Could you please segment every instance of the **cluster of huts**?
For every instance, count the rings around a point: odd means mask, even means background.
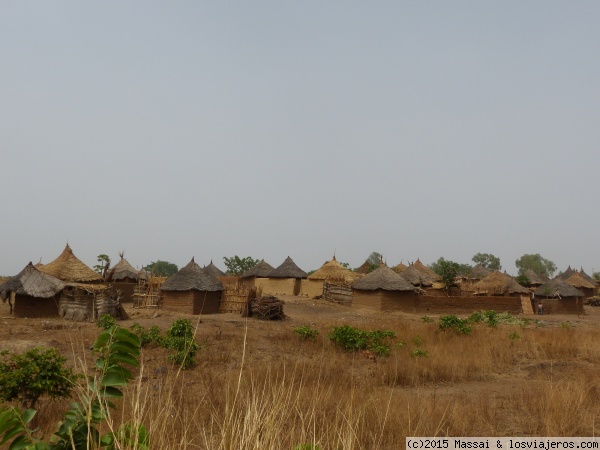
[[[583,300],[597,293],[598,287],[595,281],[582,270],[578,271],[570,269],[552,280],[544,279],[530,270],[525,274],[530,282],[528,287],[522,286],[510,275],[500,272],[491,272],[481,266],[475,267],[469,275],[459,278],[451,293],[446,291],[438,275],[418,260],[408,266],[401,263],[391,268],[382,262],[374,271],[368,261],[353,272],[341,264],[334,258],[309,275],[297,266],[289,256],[278,268],[272,266],[263,260],[239,277],[229,276],[212,263],[201,268],[193,259],[175,274],[158,284],[159,293],[153,306],[177,312],[192,314],[203,314],[223,312],[222,305],[232,303],[233,294],[240,298],[240,292],[258,292],[264,295],[298,295],[310,298],[322,298],[343,304],[383,311],[394,310],[419,313],[463,312],[490,309],[515,313],[533,313],[542,301],[546,313],[583,313]],[[0,286],[0,297],[11,304],[11,313],[18,317],[39,317],[58,316],[73,320],[95,320],[105,314],[119,317],[125,314],[119,303],[133,301],[153,276],[135,268],[122,256],[118,263],[103,274],[97,273],[78,259],[67,244],[62,254],[51,263],[34,265],[30,263],[17,275]]]

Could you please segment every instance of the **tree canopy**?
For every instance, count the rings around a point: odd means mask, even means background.
[[[102,275],[104,275],[109,268],[111,263],[111,261],[109,256],[105,254],[101,254],[97,256],[97,258],[98,264],[94,265],[93,268],[96,272]]]
[[[476,264],[480,265],[491,271],[499,271],[502,267],[500,262],[500,258],[492,254],[486,253],[477,253],[472,257],[472,261]]]
[[[539,254],[525,254],[515,261],[515,264],[518,269],[518,275],[524,275],[527,270],[530,269],[537,274],[550,277],[556,272],[557,268],[554,262],[544,258]]]
[[[445,287],[446,292],[449,296],[450,292],[450,289],[455,285],[455,281],[460,272],[460,264],[452,261],[446,260],[444,258],[440,258],[437,263],[438,265],[439,274],[442,278],[442,281]]]
[[[443,278],[443,274],[447,267],[444,263],[448,261],[444,257],[440,257],[437,261],[429,265],[432,270]],[[457,275],[466,275],[470,273],[473,267],[471,265],[467,264],[453,263],[457,265]]]
[[[246,271],[254,267],[259,263],[259,259],[254,259],[249,256],[242,258],[236,255],[232,257],[225,257],[223,258],[227,271],[230,275],[239,276]]]
[[[165,261],[157,260],[156,262],[152,262],[148,265],[144,267],[145,270],[158,276],[170,277],[179,271],[178,266],[172,263]]]

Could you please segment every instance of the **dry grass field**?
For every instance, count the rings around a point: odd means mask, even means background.
[[[586,307],[586,316],[544,316],[543,323],[524,326],[502,324],[496,328],[476,324],[470,336],[439,330],[437,323],[426,323],[418,316],[400,313],[376,313],[305,299],[289,298],[284,309],[289,319],[282,322],[265,322],[230,314],[185,317],[197,324],[196,341],[203,346],[197,355],[198,365],[190,371],[178,371],[168,363],[164,348],[144,348],[137,382],[127,387],[127,394],[112,418],[116,425],[126,420],[140,420],[150,429],[152,449],[293,449],[302,443],[323,449],[403,449],[405,436],[593,436],[600,421],[600,378],[600,311]],[[96,324],[34,319],[8,319],[7,305],[0,305],[0,350],[22,351],[35,346],[56,346],[74,366],[92,362],[89,347],[99,333]],[[326,336],[334,326],[347,324],[363,329],[390,329],[403,344],[394,346],[389,357],[370,358],[360,353],[345,353],[334,347]],[[146,328],[156,324],[164,330],[181,315],[160,311],[127,309],[131,318],[120,323],[126,328],[137,322]],[[67,401],[42,401],[37,418],[41,434],[50,435],[66,407]],[[300,325],[310,325],[321,333],[314,341],[301,340],[293,330]],[[414,356],[416,348],[428,353],[426,357]]]

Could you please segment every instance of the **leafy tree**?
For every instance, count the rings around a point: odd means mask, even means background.
[[[459,275],[460,267],[458,263],[441,258],[438,260],[440,275],[446,291],[447,295],[449,295],[451,289],[455,284],[456,277]]]
[[[428,266],[436,273],[441,276],[443,276],[444,270],[444,262],[447,262],[444,257],[440,257],[437,261]],[[458,266],[458,270],[457,275],[466,275],[470,273],[473,268],[470,264],[465,264],[455,263],[459,265]]]
[[[530,287],[531,283],[531,282],[527,276],[523,274],[519,275],[514,279],[518,282],[517,283],[525,287]]]
[[[145,270],[155,275],[160,276],[169,277],[175,274],[179,270],[177,265],[166,261],[157,260],[144,267]]]
[[[525,254],[515,261],[515,264],[518,269],[518,274],[523,275],[529,269],[533,270],[536,274],[551,277],[556,272],[557,268],[554,262],[544,258],[539,254]]]
[[[98,264],[94,265],[93,268],[96,272],[102,275],[104,275],[109,268],[111,263],[111,261],[109,256],[105,254],[101,254],[97,256],[97,258]]]
[[[378,267],[381,262],[383,257],[382,256],[380,253],[376,252],[372,252],[367,259],[371,265],[374,265]]]
[[[242,258],[236,255],[232,257],[224,257],[223,259],[228,272],[230,275],[239,276],[246,271],[254,267],[259,263],[259,259],[254,259],[249,256]]]
[[[600,282],[600,272],[593,272],[592,277],[598,282]]]
[[[477,253],[472,257],[472,261],[476,264],[480,265],[491,271],[496,271],[501,270],[502,267],[500,263],[500,258],[494,255],[487,253]]]
[[[61,356],[55,348],[44,349],[37,347],[22,354],[11,354],[5,351],[0,354],[0,399],[7,401],[18,399],[24,408],[34,408],[41,397],[46,395],[52,398],[66,397],[70,395],[73,383],[76,378],[72,370],[64,366],[65,358]]]

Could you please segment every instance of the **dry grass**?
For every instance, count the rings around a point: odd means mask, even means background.
[[[404,438],[411,435],[434,436],[508,436],[512,435],[567,436],[594,435],[600,412],[600,383],[596,375],[600,362],[599,331],[594,328],[525,328],[502,325],[497,328],[476,325],[472,335],[465,336],[441,331],[433,324],[379,317],[376,323],[352,324],[364,328],[392,329],[406,345],[394,347],[389,358],[368,359],[359,354],[341,352],[332,346],[326,337],[332,326],[344,323],[338,320],[316,322],[321,335],[314,341],[301,341],[288,323],[262,323],[249,319],[247,328],[243,322],[200,325],[196,339],[206,347],[198,353],[199,365],[191,371],[179,372],[167,363],[165,350],[158,348],[144,349],[138,381],[127,388],[127,394],[112,419],[115,425],[124,421],[140,421],[150,429],[153,449],[292,449],[299,444],[311,444],[324,449],[404,449]],[[61,330],[65,337],[76,342],[73,358],[90,359],[89,344],[98,332],[91,327],[80,330]],[[48,434],[61,416],[65,404],[56,403],[43,404],[39,415],[44,418],[41,432]],[[428,352],[428,357],[410,356],[418,348]],[[519,338],[508,338],[511,333],[518,333]]]

